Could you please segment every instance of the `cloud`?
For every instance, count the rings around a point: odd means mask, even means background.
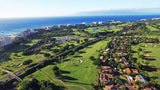
[[[108,15],[150,15],[155,14],[153,15],[157,14],[155,15],[160,15],[160,8],[105,8],[107,9],[103,8],[105,9],[101,8],[96,9],[92,8],[94,9],[87,9],[78,13],[74,14],[76,15],[85,16],[100,16],[105,15],[103,16]]]

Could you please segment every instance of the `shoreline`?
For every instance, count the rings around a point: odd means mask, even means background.
[[[88,24],[85,22],[80,23],[82,24],[69,24],[65,25],[67,24],[62,24],[50,26],[46,26],[41,28],[33,29],[26,29],[21,32],[18,34],[14,34],[0,37],[0,47],[3,47],[13,43],[15,41],[20,39],[21,38],[27,37],[33,34],[40,32],[51,30],[57,30],[66,29],[70,29],[74,27],[76,28],[81,27],[91,27],[102,26],[114,24],[119,24],[124,22],[122,21],[111,20],[107,21],[103,22],[105,21],[97,21],[91,23],[93,24]],[[139,20],[146,23],[145,24],[149,23],[149,20],[151,19],[143,19]],[[153,18],[150,20],[160,20],[160,18]]]
[[[114,16],[108,15],[110,16],[76,16],[72,17],[74,16],[58,17],[36,17],[20,18],[0,18],[0,37],[16,34],[21,34],[19,33],[23,31],[22,30],[26,29],[30,29],[41,28],[45,26],[60,25],[60,24],[63,25],[72,24],[70,25],[78,24],[82,22],[87,22],[87,24],[92,24],[92,22],[104,21],[103,22],[110,20],[113,20],[125,22],[132,21],[138,21],[144,18],[147,19],[157,18],[160,17],[160,15],[117,15],[119,16],[112,15]],[[1,33],[2,32],[4,33]]]

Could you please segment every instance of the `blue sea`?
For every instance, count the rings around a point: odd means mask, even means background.
[[[127,21],[138,21],[142,19],[149,19],[156,18],[160,18],[160,15],[136,15],[132,16],[84,16],[68,17],[51,17],[35,18],[10,18],[0,19],[0,37],[3,36],[15,34],[18,34],[25,29],[28,29],[41,28],[45,26],[49,26],[61,24],[63,25],[70,24],[79,24],[83,22],[87,22],[85,23],[90,24],[93,22],[98,21],[96,22],[101,21],[105,21],[103,22],[110,20]]]

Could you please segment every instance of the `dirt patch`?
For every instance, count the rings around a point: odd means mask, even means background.
[[[160,73],[160,70],[155,71],[159,73]]]
[[[147,47],[147,44],[143,45],[146,47]]]
[[[145,53],[144,56],[148,57],[151,56],[147,53]]]

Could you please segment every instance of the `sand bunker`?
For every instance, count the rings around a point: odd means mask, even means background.
[[[149,57],[147,56],[151,56],[147,53],[145,53],[144,56]]]

